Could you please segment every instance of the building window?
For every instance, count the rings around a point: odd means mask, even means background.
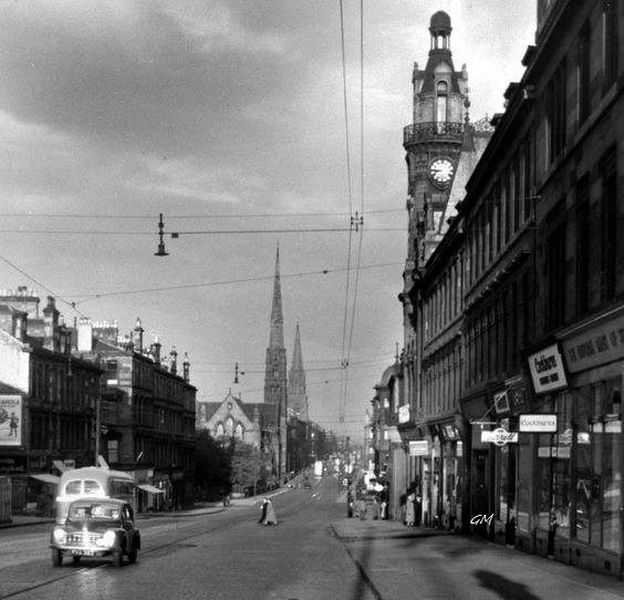
[[[555,72],[547,87],[546,102],[546,111],[549,135],[549,163],[554,162],[562,153],[566,143],[566,64],[564,60]]]
[[[517,231],[519,228],[521,220],[521,205],[522,201],[521,194],[520,167],[520,162],[519,155],[515,156],[513,168],[513,190],[514,200],[513,223],[513,232]]]
[[[444,81],[439,81],[437,85],[436,119],[438,126],[438,133],[446,133],[447,111],[447,106],[448,84]]]
[[[565,307],[565,301],[567,288],[566,275],[566,254],[565,245],[566,231],[565,222],[556,228],[548,237],[547,242],[547,286],[548,294],[547,311],[548,325],[552,328],[556,327],[564,323]]]
[[[511,184],[510,180],[511,178],[508,170],[503,176],[503,195],[504,217],[503,245],[506,245],[510,241],[511,219],[511,212],[512,208],[511,201]]]
[[[617,63],[619,40],[618,14],[617,7],[619,3],[618,0],[603,0],[603,92],[608,91],[616,80],[618,67]]]
[[[532,198],[532,183],[531,179],[532,173],[532,161],[533,159],[531,151],[532,147],[531,140],[531,133],[529,133],[524,143],[524,180],[523,191],[524,221],[527,221],[530,217],[530,213]]]
[[[577,228],[576,251],[576,311],[578,315],[582,315],[587,311],[589,304],[589,286],[588,284],[589,276],[590,254],[591,256],[589,193],[589,180],[588,175],[584,175],[577,183],[576,188],[576,222]]]
[[[616,181],[616,161],[615,150],[611,149],[601,161],[602,189],[601,210],[602,254],[601,258],[602,276],[602,302],[612,300],[615,295],[617,249],[616,239],[617,231],[616,222],[617,214]]]
[[[579,124],[584,123],[590,112],[590,26],[586,21],[580,32],[578,42],[577,68],[578,104],[578,116]]]
[[[109,462],[113,464],[119,462],[119,444],[118,440],[107,440],[107,448],[108,458]]]

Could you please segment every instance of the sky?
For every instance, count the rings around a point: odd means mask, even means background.
[[[501,4],[499,0],[394,0],[364,1],[363,40],[360,35],[360,0],[342,0],[346,92],[343,86],[340,0],[40,0],[2,2],[0,28],[0,290],[27,285],[43,298],[52,294],[68,325],[84,315],[96,321],[117,319],[121,334],[131,330],[140,316],[148,344],[158,335],[166,355],[174,345],[181,357],[187,351],[199,401],[221,401],[232,386],[235,362],[240,364],[242,401],[262,401],[276,250],[279,243],[286,350],[290,364],[297,321],[300,327],[311,419],[338,434],[360,437],[374,389],[402,341],[402,271],[407,249],[406,172],[402,128],[412,122],[412,65],[424,68],[429,50],[429,19],[436,10],[447,10],[452,20],[451,48],[456,70],[468,65],[472,121],[503,111],[503,93],[510,81],[520,80],[525,47],[535,41],[535,0]],[[167,256],[156,257],[158,214],[163,213]],[[357,210],[364,226],[350,232],[348,223]]]

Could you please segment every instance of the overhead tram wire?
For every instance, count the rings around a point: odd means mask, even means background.
[[[247,213],[225,214],[179,214],[167,215],[167,219],[177,220],[190,219],[194,220],[205,219],[221,219],[234,218],[238,219],[251,218],[279,218],[322,217],[334,216],[339,217],[348,217],[349,215],[343,212],[301,212],[291,212],[287,213],[259,213],[251,214]],[[94,213],[90,214],[84,213],[28,213],[0,213],[0,217],[6,218],[55,219],[59,218],[78,219],[93,219],[100,220],[104,219],[119,220],[140,220],[153,221],[155,215],[151,214],[140,215],[100,214]],[[403,208],[395,209],[381,209],[369,211],[368,214],[379,213],[404,212]]]
[[[346,362],[348,367],[351,352],[358,297],[358,288],[361,263],[363,236],[364,214],[364,99],[364,11],[363,0],[360,0],[360,190],[361,194],[360,215],[359,222],[356,214],[356,231],[359,231],[358,245],[353,296],[353,301],[351,307],[351,320],[349,330],[349,339],[347,347]],[[342,415],[345,411],[347,398],[349,387],[349,375],[348,370],[345,370],[344,385],[344,394],[341,395],[341,404],[340,409]]]
[[[70,307],[74,311],[82,317],[86,317],[86,315],[76,308],[76,303],[68,300],[44,284],[8,259],[0,254],[0,260],[1,260],[41,288],[49,293],[57,299]]]
[[[271,280],[275,277],[272,275],[218,281],[183,284],[144,288],[138,288],[130,290],[126,289],[120,291],[104,292],[88,294],[75,294],[74,297],[79,300],[73,304],[81,304],[87,301],[101,298],[148,293],[216,286],[243,283],[248,283],[266,280]],[[281,275],[281,279],[288,278],[294,278],[315,275],[326,275],[341,272],[345,270],[343,267],[336,269],[326,269],[315,271],[303,272]],[[386,268],[390,266],[399,266],[404,263],[382,263],[374,265],[366,265],[360,269]]]
[[[352,191],[352,181],[350,149],[350,134],[348,112],[347,83],[346,76],[345,36],[344,23],[344,14],[343,1],[339,0],[340,25],[341,41],[341,52],[343,95],[345,133],[347,184],[348,190],[349,212],[352,221],[353,210]],[[347,254],[347,259],[343,321],[342,339],[341,346],[341,365],[340,408],[344,403],[344,384],[345,370],[348,364],[345,355],[345,348],[347,335],[348,309],[350,296],[351,262],[352,247],[353,225],[349,230],[349,236]]]

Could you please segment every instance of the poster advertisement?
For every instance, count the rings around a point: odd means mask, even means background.
[[[22,396],[18,395],[0,395],[0,446],[22,446],[22,427],[23,423],[22,412]]]

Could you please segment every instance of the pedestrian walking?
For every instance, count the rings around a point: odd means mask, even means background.
[[[264,518],[262,522],[263,525],[278,525],[278,524],[274,508],[271,500],[267,498],[263,510],[264,514]]]
[[[267,512],[268,498],[264,497],[262,501],[261,508],[261,515],[259,521],[258,519],[258,524],[263,524],[265,520]]]
[[[415,496],[414,492],[410,492],[406,499],[405,517],[406,525],[410,527],[414,526],[415,518]]]

